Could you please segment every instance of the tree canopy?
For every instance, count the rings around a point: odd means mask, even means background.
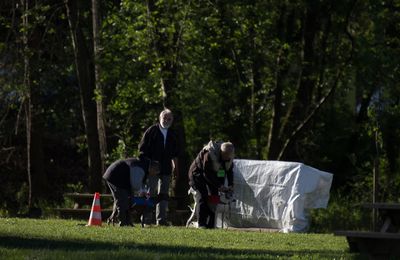
[[[188,166],[199,150],[211,139],[229,140],[236,146],[236,158],[298,161],[334,174],[334,191],[352,191],[355,197],[370,197],[373,167],[380,167],[381,199],[392,200],[399,197],[400,173],[400,109],[399,104],[400,86],[397,80],[400,76],[400,1],[330,1],[326,0],[266,1],[191,0],[97,1],[98,9],[96,16],[89,1],[11,0],[0,3],[0,124],[1,208],[11,213],[23,210],[26,204],[57,203],[65,191],[97,190],[101,184],[101,159],[107,165],[119,158],[137,155],[137,146],[145,129],[157,120],[159,112],[166,106],[175,113],[174,127],[178,130],[180,142],[185,148],[182,154],[181,179],[176,182],[175,192],[182,194],[187,185],[185,177]],[[105,131],[99,133],[99,120],[104,120]],[[101,145],[101,133],[105,134],[106,147]]]

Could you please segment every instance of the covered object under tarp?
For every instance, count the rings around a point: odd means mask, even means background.
[[[238,159],[234,161],[234,183],[235,197],[236,201],[231,203],[229,211],[219,216],[224,218],[222,222],[225,227],[246,228],[261,228],[278,229],[282,232],[302,232],[307,231],[309,224],[308,210],[314,208],[326,208],[329,200],[329,193],[332,181],[333,174],[321,171],[301,163],[277,161],[249,160]],[[221,219],[216,221],[221,223]]]

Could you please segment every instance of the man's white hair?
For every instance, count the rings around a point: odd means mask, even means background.
[[[162,110],[159,116],[160,118],[165,114],[169,114],[173,115],[171,110],[167,108],[164,108],[166,109]]]
[[[235,149],[234,150],[234,145],[230,142],[225,142],[221,144],[221,151],[227,152],[231,154],[233,154]]]

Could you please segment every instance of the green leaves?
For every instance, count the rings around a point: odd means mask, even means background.
[[[286,159],[303,161],[311,165],[335,172],[337,181],[347,181],[347,176],[365,176],[375,148],[371,145],[375,131],[379,132],[382,160],[386,160],[390,174],[398,175],[399,154],[395,152],[400,146],[396,125],[399,115],[400,78],[399,1],[384,2],[376,1],[337,2],[327,1],[186,1],[170,0],[138,1],[123,0],[117,5],[113,2],[102,3],[102,7],[100,74],[104,89],[103,96],[95,92],[96,100],[102,99],[106,106],[107,132],[111,143],[109,148],[118,157],[124,151],[133,155],[145,127],[155,122],[166,100],[181,112],[187,143],[187,152],[192,158],[209,138],[230,139],[236,145],[238,157],[256,159],[267,159],[274,144],[278,155],[283,145],[327,93],[334,87],[333,94],[303,129],[291,142]],[[0,133],[1,141],[11,147],[16,124],[22,130],[24,62],[21,54],[28,54],[32,59],[40,103],[48,133],[58,133],[51,142],[57,146],[64,140],[79,140],[79,148],[72,146],[77,154],[86,147],[83,139],[79,96],[64,6],[56,1],[38,1],[26,14],[31,18],[29,27],[22,26],[21,20],[13,20],[12,14],[23,13],[13,5],[0,19],[0,28],[4,36],[0,41],[1,62],[0,86],[1,119],[5,127]],[[22,37],[26,32],[35,45],[24,50]],[[88,24],[80,24],[82,30],[89,38],[92,29]],[[80,2],[86,4],[86,17],[90,15],[89,2]],[[375,100],[378,89],[382,90],[379,101]],[[123,140],[125,147],[118,144],[118,140]],[[23,159],[15,157],[16,162]]]

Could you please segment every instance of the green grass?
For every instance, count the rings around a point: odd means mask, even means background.
[[[221,230],[208,230],[190,229],[182,227],[154,227],[142,229],[138,226],[127,228],[123,228],[104,225],[100,227],[86,227],[84,222],[70,220],[50,219],[32,219],[0,218],[0,259],[139,259],[292,259],[357,259],[358,255],[349,253],[345,237],[337,237],[330,234],[291,234]]]

